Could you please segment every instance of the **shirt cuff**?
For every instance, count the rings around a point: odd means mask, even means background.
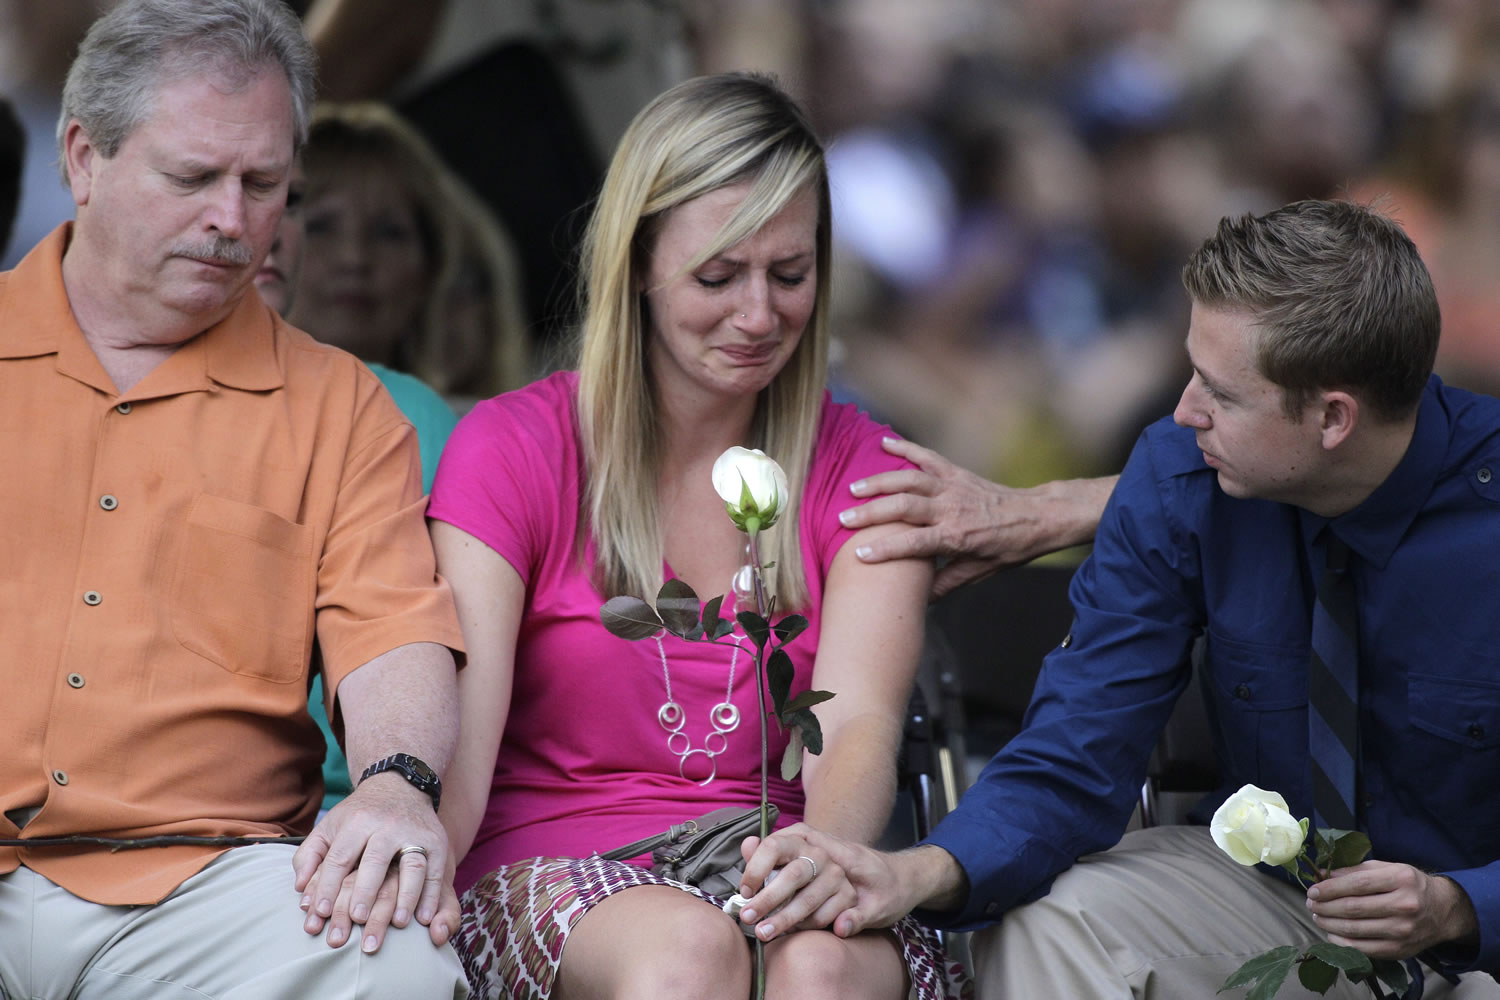
[[[1044,895],[1057,874],[1071,865],[1073,859],[1060,856],[1054,848],[1014,828],[998,828],[987,822],[973,820],[959,811],[948,815],[922,843],[945,849],[962,868],[969,887],[968,895],[960,909],[949,911],[914,910],[918,919],[932,926],[946,929],[967,930],[998,922],[1012,907]]]
[[[1467,894],[1476,915],[1478,927],[1478,947],[1465,947],[1458,945],[1441,946],[1428,952],[1424,959],[1441,971],[1458,973],[1477,970],[1494,975],[1500,974],[1500,861],[1480,868],[1440,873],[1453,881]]]

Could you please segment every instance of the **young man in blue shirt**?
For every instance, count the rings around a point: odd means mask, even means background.
[[[1194,371],[1173,416],[1145,430],[1100,521],[1093,554],[1073,580],[1074,627],[1043,667],[1023,732],[995,757],[956,809],[922,846],[896,855],[873,853],[799,826],[772,836],[746,870],[752,889],[772,865],[809,855],[826,877],[762,924],[771,937],[813,914],[844,934],[889,921],[912,906],[957,927],[1003,921],[974,939],[981,996],[1211,997],[1238,965],[1273,946],[1328,938],[1376,957],[1423,960],[1427,996],[1500,998],[1500,828],[1500,448],[1500,402],[1446,387],[1431,374],[1440,325],[1435,292],[1414,247],[1397,225],[1361,205],[1307,201],[1258,217],[1225,219],[1183,270],[1193,307],[1186,345]],[[1309,693],[1316,599],[1330,550],[1346,549],[1355,598],[1345,651],[1358,662],[1349,808],[1374,845],[1373,859],[1306,890],[1240,867],[1215,848],[1205,827],[1149,828],[1121,839],[1154,745],[1191,672],[1190,651],[1200,639],[1222,787],[1194,812],[1201,823],[1231,791],[1248,782],[1283,793],[1296,817],[1313,815],[1316,777],[1331,755],[1310,752]],[[772,885],[748,907],[767,914],[793,887]],[[1331,995],[1364,995],[1342,980]]]

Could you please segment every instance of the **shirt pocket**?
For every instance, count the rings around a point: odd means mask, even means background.
[[[1500,788],[1500,683],[1479,678],[1445,676],[1414,672],[1407,676],[1407,692],[1410,727],[1408,739],[1399,741],[1402,773],[1420,777],[1399,792],[1425,814],[1438,816],[1461,808],[1461,821],[1468,830],[1465,840],[1481,840],[1484,856],[1491,859],[1500,843],[1500,796],[1481,794],[1476,790]]]
[[[1284,769],[1287,759],[1301,759],[1307,747],[1307,650],[1260,644],[1227,637],[1209,630],[1205,656],[1213,712],[1221,726],[1223,742],[1220,748],[1227,772],[1221,777],[1238,781],[1264,780]],[[1277,788],[1285,795],[1293,789]]]
[[[1414,673],[1408,676],[1408,694],[1411,722],[1415,728],[1454,744],[1476,750],[1492,750],[1500,745],[1500,684],[1467,678],[1456,678]]]
[[[190,507],[181,537],[171,599],[172,625],[180,645],[233,673],[276,683],[291,683],[304,679],[311,652],[310,646],[314,613],[315,581],[312,528],[294,523],[266,509],[200,492]]]

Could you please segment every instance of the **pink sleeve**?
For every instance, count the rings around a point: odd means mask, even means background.
[[[881,438],[897,436],[888,426],[878,423],[851,404],[838,404],[825,396],[816,447],[811,465],[802,518],[804,553],[816,562],[820,578],[825,578],[837,553],[854,534],[837,520],[839,512],[864,502],[853,497],[849,491],[850,484],[858,479],[884,471],[914,467],[910,462],[888,453],[881,446]]]
[[[567,458],[578,454],[572,431],[572,380],[561,373],[527,387],[477,404],[459,423],[446,444],[433,486],[426,516],[451,524],[479,539],[508,561],[530,587],[544,554],[557,532],[558,515],[569,502],[576,506],[576,478],[565,474]]]

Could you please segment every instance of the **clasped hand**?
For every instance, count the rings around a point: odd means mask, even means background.
[[[739,918],[746,924],[754,924],[756,937],[766,942],[794,930],[831,928],[836,935],[846,939],[869,927],[889,926],[900,920],[912,905],[902,897],[893,856],[825,834],[801,822],[769,835],[763,844],[758,836],[746,838],[741,849],[747,863],[739,894],[749,899]],[[781,873],[767,884],[766,878],[775,869]]]
[[[307,914],[303,929],[315,935],[327,927],[326,940],[331,947],[339,947],[349,938],[354,924],[363,926],[362,950],[377,951],[389,926],[406,927],[413,916],[427,928],[434,945],[444,945],[458,925],[459,906],[452,882],[454,864],[445,832],[427,796],[395,775],[377,776],[365,782],[327,814],[294,855],[295,890],[303,893],[301,907]],[[409,846],[425,850],[402,853]]]

